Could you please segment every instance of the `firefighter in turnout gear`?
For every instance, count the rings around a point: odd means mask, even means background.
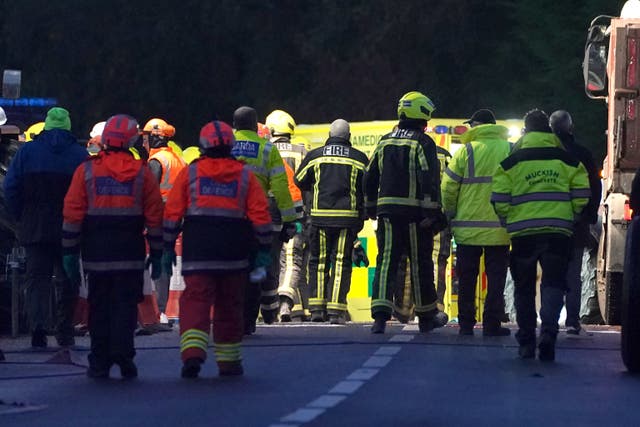
[[[578,159],[564,149],[561,142],[551,131],[548,117],[543,111],[533,110],[524,117],[525,133],[518,144],[518,149],[501,162],[493,178],[491,201],[500,220],[505,226],[511,238],[510,268],[515,284],[515,304],[519,329],[516,335],[519,346],[519,356],[524,359],[535,357],[537,315],[535,302],[536,292],[536,266],[539,261],[542,269],[541,294],[539,356],[540,361],[553,361],[555,357],[555,343],[558,331],[558,322],[567,285],[566,271],[569,260],[574,223],[588,203],[591,193],[587,171]]]
[[[327,314],[331,324],[342,324],[346,323],[347,303],[346,297],[349,292],[352,268],[352,252],[354,243],[365,219],[363,178],[368,159],[365,154],[351,146],[349,125],[344,119],[337,119],[330,125],[329,138],[324,146],[312,150],[304,159],[295,177],[296,183],[301,190],[311,192],[311,204],[310,215],[311,225],[309,243],[310,253],[308,271],[310,292],[309,305],[312,321],[323,321]]]
[[[186,165],[180,153],[176,152],[173,147],[169,145],[170,140],[175,134],[175,128],[164,120],[157,118],[153,118],[147,122],[143,129],[143,136],[148,140],[149,153],[148,164],[149,168],[159,183],[163,202],[166,202],[169,193],[178,174]],[[163,263],[163,270],[161,275],[154,283],[157,293],[158,309],[163,313],[165,312],[168,299],[170,283],[173,267],[173,256],[165,256]]]
[[[476,322],[476,288],[481,257],[484,252],[484,263],[488,281],[483,316],[483,336],[505,336],[510,334],[510,329],[501,326],[501,321],[504,314],[504,288],[507,274],[509,250],[509,236],[501,225],[490,202],[492,178],[500,162],[509,155],[511,146],[508,140],[508,128],[495,124],[495,117],[490,110],[483,109],[475,112],[467,122],[472,128],[460,136],[465,148],[457,151],[445,172],[442,182],[442,202],[445,213],[451,220],[452,231],[457,245],[456,258],[456,271],[459,281],[458,305],[459,315],[460,335],[473,335]]]
[[[297,299],[292,298],[293,289],[300,290],[306,282],[305,272],[306,246],[306,241],[301,220],[303,213],[303,196],[294,201],[297,217],[296,221],[288,222],[282,219],[282,227],[279,240],[276,244],[281,246],[279,257],[274,258],[274,271],[279,284],[277,291],[280,305],[281,319],[287,320],[295,311],[298,315],[299,308]],[[307,152],[303,144],[297,144],[292,141],[296,125],[294,119],[287,113],[281,110],[275,110],[266,117],[265,125],[269,130],[271,137],[270,141],[277,147],[283,160],[295,174]],[[274,219],[274,223],[278,224],[281,222]]]
[[[164,241],[166,250],[172,249],[181,228],[183,233],[183,250],[182,273],[187,285],[180,299],[181,358],[183,362],[182,377],[196,378],[206,357],[211,324],[210,311],[214,307],[213,329],[214,351],[220,375],[241,375],[243,371],[241,360],[241,342],[243,334],[243,318],[244,296],[252,255],[257,250],[254,266],[266,268],[271,262],[269,252],[272,231],[266,196],[260,183],[249,167],[230,155],[235,142],[232,128],[223,122],[213,121],[204,126],[200,133],[200,145],[204,154],[179,173],[165,206],[164,221]]]
[[[377,265],[374,278],[371,310],[374,321],[372,333],[384,333],[386,321],[390,319],[393,308],[392,300],[400,257],[405,253],[409,256],[414,294],[415,312],[419,319],[419,328],[422,333],[445,325],[448,319],[445,313],[438,310],[432,258],[433,236],[446,226],[446,221],[440,207],[440,188],[439,165],[434,141],[423,132],[435,108],[432,101],[422,93],[413,91],[404,95],[398,102],[398,127],[390,133],[382,137],[375,149],[366,170],[365,181],[366,208],[368,217],[379,219],[376,234],[378,245]]]
[[[160,259],[162,251],[162,201],[157,181],[143,161],[134,159],[129,149],[140,138],[137,120],[125,115],[116,115],[107,120],[102,137],[105,149],[80,165],[74,175],[64,202],[63,244],[65,270],[70,278],[80,278],[79,256],[81,251],[84,272],[88,273],[89,328],[91,339],[88,376],[96,378],[107,378],[112,364],[118,364],[123,378],[137,377],[137,369],[134,363],[134,332],[137,320],[137,305],[143,298],[143,275],[146,254],[144,231],[151,251],[152,275],[157,276],[160,271]]]
[[[289,190],[287,177],[283,161],[278,150],[273,143],[257,134],[258,127],[256,111],[250,107],[244,106],[238,108],[234,113],[234,124],[236,142],[232,150],[232,155],[237,159],[246,163],[253,172],[260,183],[265,195],[269,195],[271,218],[281,218],[283,222],[292,223],[298,218]],[[276,261],[267,271],[267,279],[258,286],[250,287],[246,293],[245,318],[245,334],[250,334],[254,332],[259,309],[262,313],[264,323],[273,323],[276,319],[278,307],[278,297],[277,292],[278,284],[277,261],[280,254],[281,244],[278,238],[282,226],[280,222],[273,224],[273,235],[271,253],[271,259]]]

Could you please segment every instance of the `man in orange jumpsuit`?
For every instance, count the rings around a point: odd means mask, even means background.
[[[88,377],[107,378],[112,364],[118,364],[124,379],[137,377],[137,369],[134,363],[134,333],[137,317],[137,305],[143,298],[143,273],[146,253],[144,231],[150,247],[154,276],[161,271],[162,237],[162,201],[158,184],[144,162],[135,159],[129,150],[139,139],[138,123],[131,116],[115,115],[107,121],[102,137],[105,149],[81,164],[76,170],[64,201],[62,242],[64,253],[63,262],[66,273],[73,281],[80,278],[79,254],[81,250],[84,271],[88,273],[89,330],[91,337]]]
[[[270,265],[271,221],[266,197],[260,183],[248,167],[231,156],[231,150],[235,142],[232,128],[224,122],[214,121],[204,126],[200,133],[200,145],[204,154],[179,173],[166,203],[163,223],[165,250],[171,250],[181,228],[183,235],[182,271],[186,287],[180,299],[181,356],[183,361],[182,376],[186,378],[196,378],[206,357],[211,322],[210,309],[214,305],[213,331],[215,356],[221,376],[243,374],[240,349],[244,326],[243,318],[244,294],[248,282],[251,254],[258,250],[254,267],[266,267]]]

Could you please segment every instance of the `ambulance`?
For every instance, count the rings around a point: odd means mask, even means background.
[[[370,308],[370,300],[372,292],[372,285],[376,267],[377,247],[375,236],[375,221],[366,221],[359,237],[370,261],[369,267],[358,267],[354,266],[350,291],[347,297],[350,320],[358,322],[371,321]],[[429,123],[426,132],[440,148],[439,153],[448,153],[452,155],[461,147],[460,136],[469,129],[463,122],[467,119],[445,119],[433,118]],[[357,122],[350,123],[352,145],[370,156],[381,137],[392,131],[398,120],[385,120],[383,121]],[[309,150],[324,145],[328,137],[330,123],[324,124],[300,124],[296,127],[293,143],[303,143]],[[446,274],[446,290],[442,307],[452,320],[457,318],[457,287],[453,275],[454,256],[449,256]],[[483,270],[481,269],[476,295],[477,319],[482,322],[483,301],[486,295],[487,281]],[[497,120],[497,124],[505,126],[509,129],[509,140],[515,143],[522,134],[523,120]],[[437,238],[434,244],[434,254],[438,252],[439,243]],[[446,160],[441,155],[441,164]],[[455,255],[455,244],[452,244],[453,251]]]

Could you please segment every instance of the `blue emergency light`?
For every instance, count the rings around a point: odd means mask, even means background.
[[[439,126],[435,126],[434,131],[437,134],[444,134],[448,133],[449,129],[449,127],[444,125],[437,125]]]
[[[58,104],[57,99],[53,98],[35,98],[20,98],[14,99],[4,98],[0,98],[0,106],[5,107],[52,107]]]

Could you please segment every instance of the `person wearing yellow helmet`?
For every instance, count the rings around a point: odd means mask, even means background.
[[[37,122],[29,127],[25,132],[25,141],[27,142],[31,141],[43,131],[45,126],[45,122]]]
[[[282,240],[286,242],[283,246],[280,255],[280,285],[277,292],[280,297],[280,314],[281,320],[298,313],[300,307],[296,300],[291,300],[289,291],[291,283],[295,283],[302,296],[302,307],[306,313],[307,309],[306,286],[304,261],[308,251],[302,231],[303,225],[308,222],[308,218],[302,220],[288,223],[283,222]],[[276,146],[283,160],[292,170],[295,174],[308,152],[305,146],[304,138],[294,139],[296,123],[292,116],[283,110],[274,110],[265,118],[265,124],[271,135],[270,141]],[[302,200],[295,200],[294,205],[302,217],[303,214]]]
[[[374,277],[371,310],[373,320],[372,333],[384,333],[386,321],[390,319],[393,308],[392,298],[395,287],[399,260],[404,253],[409,255],[416,314],[419,318],[419,331],[426,332],[445,325],[448,320],[447,315],[437,309],[437,297],[434,281],[434,267],[432,258],[433,236],[447,225],[440,204],[440,169],[435,142],[423,132],[435,108],[434,103],[425,95],[416,91],[405,93],[398,103],[398,126],[390,133],[382,137],[375,149],[366,170],[365,187],[367,217],[379,219],[376,234],[378,245],[377,265]]]

